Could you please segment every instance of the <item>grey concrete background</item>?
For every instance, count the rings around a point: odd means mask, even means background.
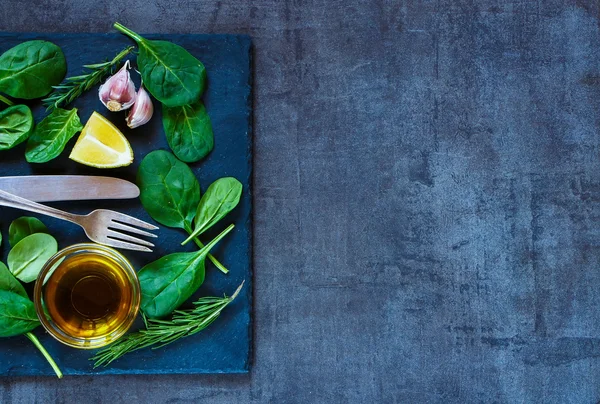
[[[108,32],[115,19],[142,32],[248,33],[255,41],[255,366],[249,376],[158,377],[28,378],[0,382],[0,403],[96,402],[243,403],[403,402],[594,403],[600,399],[600,155],[599,151],[600,101],[600,8],[597,1],[479,1],[453,0],[411,1],[172,1],[34,1],[2,0],[0,30],[9,31]]]

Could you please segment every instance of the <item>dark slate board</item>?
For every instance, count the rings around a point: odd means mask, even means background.
[[[66,375],[113,374],[144,374],[245,373],[250,369],[252,272],[251,182],[252,156],[251,40],[248,36],[230,35],[148,35],[146,37],[170,40],[184,47],[203,62],[208,72],[209,86],[203,98],[212,121],[215,135],[215,148],[206,159],[192,166],[204,191],[212,181],[224,176],[233,176],[242,182],[244,191],[240,205],[207,236],[206,241],[232,222],[237,226],[212,252],[230,269],[230,275],[224,275],[208,262],[205,282],[193,299],[203,295],[230,295],[244,279],[245,285],[239,297],[225,309],[220,318],[205,331],[159,350],[143,350],[125,356],[108,367],[94,370],[89,359],[93,352],[70,348],[57,342],[40,327],[35,332]],[[29,165],[24,158],[24,145],[0,153],[0,176],[40,174],[75,174],[116,176],[134,182],[139,163],[146,154],[155,149],[168,149],[161,123],[161,108],[155,100],[155,114],[151,123],[131,131],[125,125],[125,112],[109,113],[97,98],[97,87],[75,102],[81,120],[84,124],[95,109],[109,118],[126,134],[135,152],[134,164],[126,168],[107,170],[88,168],[71,161],[66,156],[77,138],[72,139],[61,157],[47,164]],[[120,34],[0,34],[0,52],[27,40],[43,39],[52,41],[63,48],[69,67],[68,75],[81,74],[83,64],[96,63],[112,57],[131,42]],[[24,337],[0,339],[0,375],[54,375],[53,371],[37,349]],[[184,248],[179,245],[185,235],[180,231],[161,226],[158,244],[153,254],[123,251],[137,269],[166,253],[195,249],[192,243]],[[56,207],[78,213],[85,213],[97,208],[115,209],[142,219],[152,221],[136,199],[120,201],[52,203]],[[62,247],[87,240],[83,231],[75,225],[41,216]],[[1,207],[0,212],[0,228],[6,241],[10,222],[26,212]],[[38,103],[31,103],[38,123],[45,112]],[[5,261],[8,250],[6,242],[2,246],[2,256]],[[139,320],[132,329],[141,327]]]

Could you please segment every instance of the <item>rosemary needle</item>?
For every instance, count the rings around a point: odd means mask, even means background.
[[[94,361],[94,368],[107,365],[126,354],[143,348],[150,347],[157,349],[169,344],[179,339],[196,334],[207,327],[218,318],[222,310],[236,298],[244,284],[244,281],[230,297],[203,297],[193,303],[195,308],[183,311],[179,310],[174,311],[172,319],[166,320],[148,319],[143,316],[146,329],[128,335],[96,353],[90,360]]]
[[[83,75],[68,77],[59,86],[53,86],[54,90],[48,97],[42,100],[48,111],[71,103],[83,93],[98,83],[106,76],[113,73],[114,67],[135,48],[131,45],[123,50],[110,61],[83,66],[91,71]]]

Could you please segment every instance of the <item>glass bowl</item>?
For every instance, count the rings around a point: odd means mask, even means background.
[[[37,314],[42,325],[57,340],[69,346],[82,349],[94,349],[107,345],[121,337],[132,325],[138,313],[140,304],[140,285],[135,271],[129,261],[116,250],[99,244],[83,243],[70,246],[60,251],[47,261],[38,276],[34,291],[34,301]]]

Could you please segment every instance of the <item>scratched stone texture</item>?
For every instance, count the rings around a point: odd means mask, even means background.
[[[172,403],[597,403],[600,399],[600,4],[595,0],[567,1],[434,0],[410,1],[272,0],[238,1],[40,1],[1,0],[0,29],[4,31],[109,32],[115,19],[144,33],[238,33],[251,35],[255,47],[254,264],[255,340],[253,368],[249,375],[135,377],[127,376],[4,379],[0,383],[0,403],[78,402],[83,395],[91,403],[167,402]]]

